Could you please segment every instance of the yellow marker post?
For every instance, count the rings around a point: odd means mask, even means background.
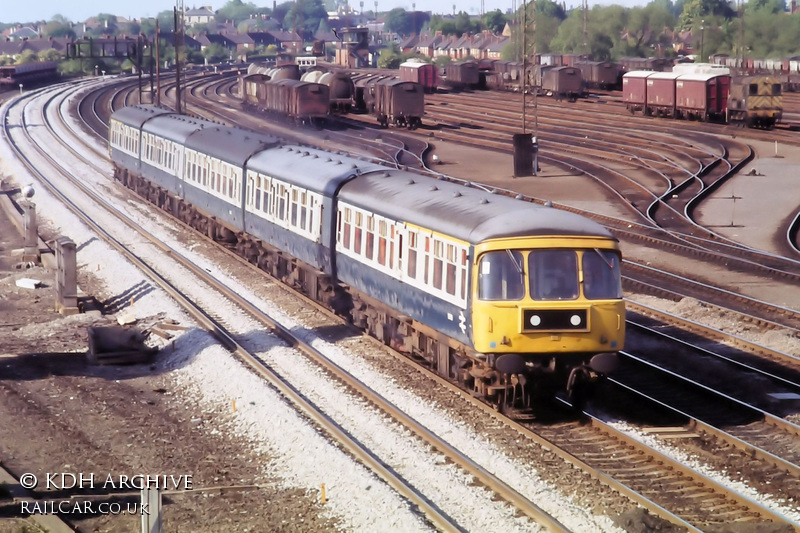
[[[323,482],[321,485],[321,503],[324,504],[326,503],[326,490],[325,485]]]
[[[232,409],[235,414],[236,411],[236,401],[234,398],[232,401]]]

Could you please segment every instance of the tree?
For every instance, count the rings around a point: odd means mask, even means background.
[[[209,63],[219,63],[229,59],[231,54],[226,48],[221,45],[217,43],[213,43],[203,49],[203,56],[207,59]]]
[[[387,48],[381,51],[378,60],[378,68],[391,69],[398,69],[403,60],[402,56],[395,51]]]
[[[240,0],[229,0],[225,5],[216,12],[215,17],[216,21],[222,23],[229,20],[237,25],[243,21],[249,19],[258,9],[253,3],[245,3]]]
[[[456,29],[459,34],[469,33],[476,33],[480,31],[480,23],[476,21],[474,23],[466,12],[462,11],[456,15],[455,25]]]
[[[744,6],[745,13],[753,13],[765,11],[772,14],[783,14],[786,10],[786,0],[749,0]]]
[[[76,35],[70,24],[65,24],[60,22],[52,21],[43,27],[42,32],[43,36],[47,37],[60,38],[64,37],[72,39],[76,39]]]
[[[100,13],[94,18],[100,23],[103,34],[112,34],[116,33],[117,29],[117,19],[116,15],[105,13]]]
[[[57,61],[61,59],[61,54],[56,50],[52,48],[43,50],[37,54],[39,61]]]
[[[309,37],[319,25],[320,20],[327,19],[327,13],[321,0],[298,0],[293,3],[283,19],[283,27],[288,30],[294,30],[301,31]]]
[[[15,64],[24,64],[29,63],[38,62],[38,58],[36,52],[29,50],[25,50],[20,53],[16,60]]]
[[[438,31],[441,31],[443,35],[458,35],[459,32],[454,21],[448,21],[443,21],[439,27]]]
[[[141,27],[139,23],[133,22],[129,22],[118,25],[118,29],[119,33],[129,36],[138,36],[141,32]]]
[[[396,33],[405,36],[409,35],[414,32],[412,17],[402,8],[394,8],[385,15],[384,22],[384,29],[387,31]]]
[[[507,22],[505,15],[498,9],[493,11],[492,11],[485,14],[483,20],[483,24],[486,29],[494,33],[498,33],[502,32]]]
[[[275,9],[273,10],[272,17],[281,24],[281,26],[285,27],[283,24],[287,13],[290,11],[294,4],[294,1],[288,1],[277,5]]]

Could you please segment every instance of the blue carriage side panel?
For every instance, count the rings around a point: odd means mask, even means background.
[[[279,143],[277,138],[238,129],[215,125],[198,129],[187,138],[185,145],[184,191],[186,200],[192,203],[199,209],[236,228],[244,227],[244,203],[246,164],[253,155]]]
[[[247,187],[253,189],[246,201],[245,231],[336,278],[336,262],[332,252],[335,238],[336,204],[336,193],[343,184],[363,172],[367,172],[381,167],[375,164],[344,157],[321,150],[299,146],[282,146],[263,151],[253,156],[248,162]],[[279,196],[283,197],[285,201],[282,212]],[[296,207],[300,213],[291,212]],[[295,201],[295,193],[300,201]],[[302,211],[305,207],[305,219]]]
[[[140,160],[141,138],[142,129],[146,123],[164,115],[174,115],[169,111],[151,106],[134,105],[120,109],[114,112],[109,124],[109,152],[112,161],[119,163],[122,167],[139,174],[141,170]]]

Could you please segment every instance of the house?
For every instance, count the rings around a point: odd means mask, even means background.
[[[421,36],[415,48],[416,53],[430,58],[434,57],[435,46],[445,38],[438,32],[432,36],[428,34]]]
[[[211,7],[212,6],[201,6],[203,7],[189,9],[185,11],[184,17],[185,25],[190,26],[197,24],[207,24],[215,20],[215,14]]]

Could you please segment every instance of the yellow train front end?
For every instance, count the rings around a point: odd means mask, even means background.
[[[473,345],[499,376],[515,376],[543,391],[564,390],[571,394],[579,384],[593,383],[616,367],[616,353],[624,347],[625,327],[625,307],[622,297],[619,247],[615,240],[602,237],[572,236],[526,237],[489,241],[476,246],[471,295]]]
[[[736,78],[731,81],[730,93],[728,101],[728,120],[733,123],[737,123],[753,128],[771,129],[782,120],[783,106],[782,88],[780,80],[772,76],[761,75]]]

